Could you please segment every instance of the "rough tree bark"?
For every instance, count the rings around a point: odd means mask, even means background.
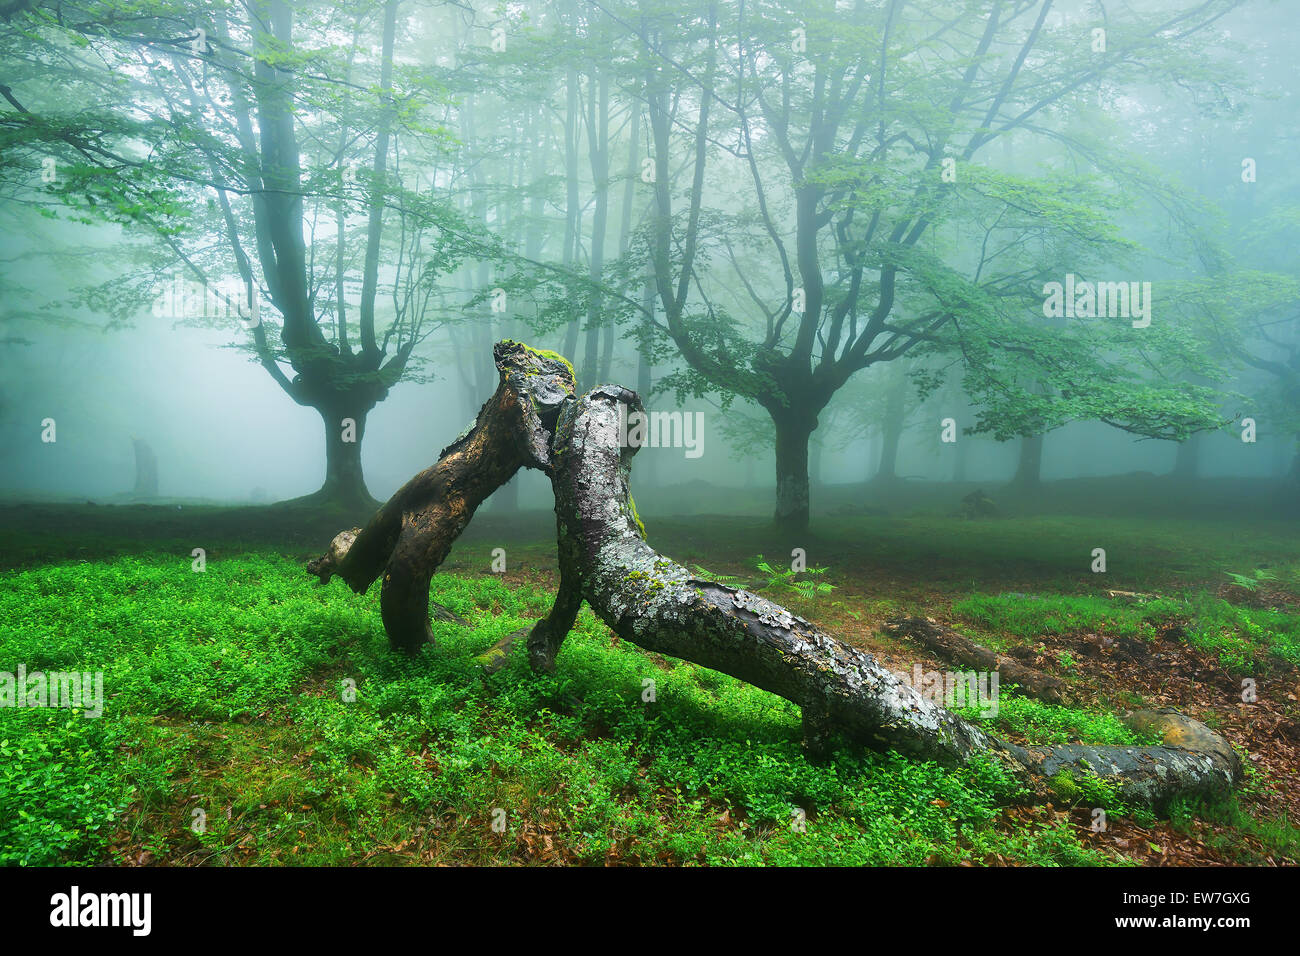
[[[799,532],[807,528],[810,516],[809,444],[816,427],[816,415],[810,420],[792,413],[773,416],[775,432],[776,502],[774,521],[779,528]]]
[[[999,739],[926,698],[864,651],[849,646],[763,597],[701,578],[649,547],[629,493],[630,463],[638,448],[619,445],[620,405],[642,409],[637,394],[617,386],[601,386],[576,399],[571,367],[557,356],[502,342],[494,349],[501,383],[467,433],[449,447],[436,465],[412,479],[375,516],[364,531],[344,531],[308,569],[325,581],[335,573],[360,592],[383,572],[382,616],[393,647],[410,651],[431,640],[428,619],[428,580],[482,499],[521,466],[537,468],[550,475],[556,502],[560,583],[551,613],[532,627],[512,634],[479,658],[490,670],[499,667],[516,644],[524,644],[532,667],[549,671],[584,599],[615,634],[643,648],[719,670],[791,700],[802,708],[805,744],[814,755],[824,754],[837,734],[854,744],[957,765],[983,759],[998,762],[1033,793],[1047,794],[1066,777],[1097,775],[1123,800],[1158,803],[1178,795],[1229,790],[1239,773],[1232,750],[1202,725],[1166,714],[1149,725],[1168,732],[1178,746],[1136,747],[1061,746],[1024,748]]]
[[[393,649],[413,651],[432,639],[429,626],[429,581],[480,504],[523,466],[546,468],[550,461],[549,439],[561,401],[574,393],[573,369],[561,360],[512,342],[501,342],[493,348],[501,383],[467,430],[442,452],[437,463],[411,479],[372,517],[366,528],[341,532],[332,542],[330,551],[307,566],[325,582],[336,574],[361,594],[382,574],[381,613]]]
[[[347,507],[374,507],[375,501],[367,489],[361,459],[361,449],[369,407],[364,410],[352,410],[350,414],[326,407],[319,407],[319,411],[324,425],[326,452],[326,476],[322,488],[312,496],[308,496],[309,500],[334,502]]]

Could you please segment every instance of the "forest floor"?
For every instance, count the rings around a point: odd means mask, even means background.
[[[0,508],[0,671],[103,670],[105,703],[100,720],[57,709],[0,709],[0,864],[693,864],[1172,865],[1300,863],[1300,548],[1295,522],[1237,514],[1203,518],[1027,514],[971,520],[929,506],[878,513],[839,503],[795,543],[750,517],[659,517],[637,497],[652,545],[668,556],[744,583],[902,671],[953,668],[879,629],[896,614],[924,614],[1066,680],[1072,706],[1049,706],[1003,690],[991,731],[1021,742],[1139,743],[1114,715],[1124,708],[1173,706],[1218,730],[1246,755],[1244,785],[1226,800],[1176,803],[1155,813],[1094,793],[1042,806],[1023,806],[988,767],[952,770],[899,757],[842,750],[828,763],[810,764],[800,751],[797,707],[737,680],[621,643],[585,609],[551,676],[532,675],[521,659],[485,678],[472,656],[547,611],[556,581],[553,515],[478,515],[434,581],[433,598],[474,625],[434,624],[439,645],[408,661],[387,652],[376,589],[354,596],[340,581],[321,588],[301,568],[349,520],[279,507],[17,505]],[[792,547],[804,548],[812,575],[787,575]],[[505,549],[506,573],[491,573],[494,548]],[[1092,572],[1094,548],[1106,549],[1106,573]],[[206,570],[195,573],[193,548],[205,549]]]

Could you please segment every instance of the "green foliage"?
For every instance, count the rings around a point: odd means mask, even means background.
[[[828,571],[826,567],[808,568],[801,571],[790,569],[776,569],[759,554],[756,559],[756,569],[767,576],[764,582],[755,586],[755,590],[787,591],[804,598],[811,599],[834,590],[835,586],[816,578]],[[806,574],[810,577],[800,577]]]
[[[739,576],[721,574],[712,572],[700,565],[697,564],[692,567],[704,578],[729,587],[737,587],[741,584]]]
[[[1213,800],[1199,799],[1181,799],[1173,802],[1169,810],[1170,820],[1177,829],[1187,833],[1194,833],[1212,847],[1221,851],[1235,851],[1243,856],[1242,862],[1249,865],[1275,865],[1277,859],[1294,859],[1300,852],[1300,830],[1285,813],[1266,819],[1257,819],[1245,811],[1237,795]],[[1268,854],[1261,854],[1233,831],[1246,834],[1264,845]],[[1232,829],[1209,829],[1201,823],[1206,821],[1216,827]]]
[[[571,378],[576,383],[577,379],[572,362],[567,358],[554,350],[535,348],[524,343],[509,339],[504,339],[502,345],[518,345],[544,359],[558,363],[567,369]]]
[[[1150,640],[1161,634],[1175,635],[1195,647],[1216,653],[1223,665],[1235,672],[1245,672],[1264,665],[1271,656],[1292,664],[1300,664],[1300,612],[1239,606],[1200,590],[1179,597],[1161,597],[1142,602],[1091,596],[1051,595],[995,595],[975,594],[953,604],[953,610],[975,627],[1031,642],[1043,635],[1070,635],[1088,632]]]
[[[1242,574],[1229,571],[1224,571],[1237,585],[1251,591],[1257,590],[1264,583],[1278,580],[1276,573],[1268,569],[1257,569],[1249,574]]]
[[[1076,770],[1061,769],[1049,781],[1049,786],[1053,794],[1061,800],[1072,805],[1082,805],[1105,808],[1116,815],[1130,813],[1130,809],[1120,800],[1118,786],[1100,777],[1087,766],[1082,766]]]
[[[1157,633],[1156,625],[1176,615],[1183,608],[1179,602],[1160,601],[1144,604],[1134,604],[1102,597],[1040,594],[1029,595],[1011,594],[995,595],[975,594],[954,604],[953,610],[970,623],[982,629],[993,630],[1025,640],[1033,640],[1045,634],[1062,635],[1102,630],[1115,636],[1151,638]]]
[[[0,852],[8,863],[107,862],[110,844],[186,863],[504,862],[532,859],[547,838],[564,860],[732,864],[914,864],[978,859],[991,848],[1020,862],[1107,862],[1054,831],[1003,835],[994,829],[998,802],[1014,796],[1014,784],[983,763],[955,771],[893,755],[838,752],[828,764],[810,764],[801,753],[798,708],[740,681],[693,665],[662,661],[624,643],[611,647],[605,628],[584,610],[554,676],[533,674],[519,657],[484,682],[473,655],[547,610],[550,594],[490,577],[434,576],[433,599],[475,622],[472,630],[437,622],[438,647],[411,661],[386,651],[375,593],[359,596],[342,587],[313,588],[297,562],[266,553],[211,552],[205,574],[191,573],[188,554],[157,554],[44,566],[3,573],[0,611],[11,624],[0,641],[0,661],[24,661],[30,669],[104,669],[105,713],[98,721],[60,711],[0,711]],[[656,703],[641,701],[642,679],[656,679]],[[490,813],[505,809],[506,833],[492,832]],[[189,828],[196,807],[207,813],[204,834]],[[355,681],[356,699],[347,701],[344,680]]]
[[[94,859],[103,854],[112,825],[126,807],[135,790],[128,781],[122,780],[113,764],[115,751],[127,741],[123,731],[139,723],[130,721],[107,727],[78,713],[64,710],[34,709],[6,713],[0,720],[0,865],[48,866],[66,859]]]
[[[1046,703],[1038,700],[1017,695],[1007,688],[999,687],[997,715],[991,717],[975,705],[957,711],[995,732],[999,729],[1013,731],[1033,745],[1080,743],[1098,745],[1131,745],[1159,741],[1142,739],[1122,723],[1113,713],[1092,711]]]

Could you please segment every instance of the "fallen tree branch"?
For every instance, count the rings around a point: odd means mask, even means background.
[[[976,644],[953,629],[924,618],[914,616],[891,619],[885,623],[885,630],[892,635],[908,637],[944,660],[982,671],[999,671],[1001,685],[1017,684],[1025,695],[1056,704],[1064,703],[1068,696],[1067,687],[1062,680]]]
[[[1230,789],[1238,772],[1232,751],[1192,749],[1197,736],[1185,734],[1179,747],[1023,747],[1001,740],[926,698],[864,651],[849,646],[761,596],[700,578],[647,545],[629,493],[630,463],[637,449],[620,444],[620,416],[643,409],[635,392],[605,385],[575,399],[572,376],[554,359],[509,342],[495,347],[502,383],[468,433],[448,448],[437,465],[413,479],[359,532],[342,532],[310,569],[325,581],[336,573],[359,591],[384,572],[384,622],[393,646],[409,650],[428,640],[428,580],[482,499],[523,465],[549,474],[556,502],[560,584],[551,612],[531,628],[511,635],[479,658],[490,668],[498,667],[524,635],[532,667],[549,671],[584,599],[615,634],[643,648],[719,670],[788,699],[802,708],[805,746],[815,755],[826,753],[836,735],[876,750],[890,749],[952,765],[992,759],[1033,792],[1048,795],[1070,775],[1100,777],[1120,799],[1159,804],[1173,796]]]

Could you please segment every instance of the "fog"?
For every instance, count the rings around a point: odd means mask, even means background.
[[[312,68],[273,77],[299,98],[292,202],[277,211],[253,198],[274,172],[240,173],[230,157],[271,137],[267,85],[221,53],[256,43],[247,25],[212,21],[213,48],[181,55],[128,35],[95,40],[94,67],[124,78],[117,88],[67,80],[74,58],[65,33],[5,54],[18,82],[6,118],[18,148],[5,151],[0,496],[12,500],[268,503],[310,496],[327,481],[325,393],[410,349],[382,398],[355,401],[364,489],[381,502],[463,431],[494,385],[490,343],[513,337],[573,359],[582,390],[605,380],[643,391],[648,410],[699,416],[699,448],[645,447],[636,461],[637,488],[668,491],[659,506],[694,511],[691,487],[746,489],[713,505],[770,512],[778,475],[801,467],[778,463],[772,406],[806,404],[811,512],[819,513],[819,488],[840,487],[870,505],[868,482],[1003,484],[1024,476],[1026,436],[1042,435],[1041,460],[1025,485],[1133,474],[1281,481],[1294,474],[1297,425],[1296,183],[1287,171],[1295,132],[1293,26],[1275,3],[1222,3],[1195,31],[1142,46],[1140,66],[1075,92],[1107,48],[1098,4],[1056,4],[1037,35],[1026,16],[1007,24],[976,84],[1021,83],[1012,54],[1030,42],[1027,66],[1069,94],[1034,123],[1008,122],[1006,132],[953,166],[950,206],[933,218],[870,191],[882,177],[901,193],[926,177],[924,149],[881,166],[853,151],[874,122],[895,126],[900,142],[938,128],[898,89],[841,104],[850,117],[823,150],[821,217],[839,224],[804,243],[797,207],[807,161],[787,170],[763,81],[796,88],[790,124],[827,74],[868,85],[872,74],[819,17],[835,5],[792,3],[762,22],[725,3],[676,38],[648,19],[641,33],[599,5],[513,5],[507,13],[414,2],[397,5],[385,67],[384,3],[353,11],[307,3],[276,28],[303,50]],[[1149,284],[1150,336],[1141,321],[1049,315],[1050,282],[1118,279]],[[240,256],[251,258],[264,343],[234,313],[174,315],[173,288],[241,288]],[[876,239],[852,234],[872,211],[930,228],[904,269],[886,277],[878,250],[851,264]],[[922,29],[961,5],[932,3],[908,13],[898,55],[943,58]],[[987,297],[1016,342],[952,304],[943,269]],[[308,298],[295,301],[284,276],[295,237],[270,234],[283,216],[298,217]],[[550,489],[537,473],[520,476],[490,507],[550,508]],[[1128,4],[1110,42],[1125,44],[1180,3]],[[709,79],[721,104],[698,156],[704,65],[677,60],[720,52]],[[907,284],[870,340],[862,331],[888,280]],[[358,351],[377,363],[323,370],[306,350]],[[96,154],[79,139],[72,95],[93,102]],[[340,100],[313,100],[322,75],[363,78]],[[410,115],[376,114],[375,82],[406,96]],[[156,458],[157,490],[138,487],[136,439]],[[790,58],[772,34],[806,20],[812,31]],[[267,361],[303,385],[300,404],[268,372]],[[845,185],[833,172],[852,155],[864,164]],[[1060,48],[1077,51],[1075,74],[1052,65]],[[798,307],[815,288],[820,318],[810,324]],[[854,13],[869,32],[884,14],[868,4]],[[149,125],[161,120],[192,125],[171,138]],[[34,108],[55,119],[39,130],[22,120]],[[349,35],[365,39],[345,56],[332,44]],[[367,310],[383,351],[363,340]],[[285,332],[291,311],[309,332]],[[684,242],[705,250],[688,267]],[[1053,328],[1070,344],[1043,345]]]

